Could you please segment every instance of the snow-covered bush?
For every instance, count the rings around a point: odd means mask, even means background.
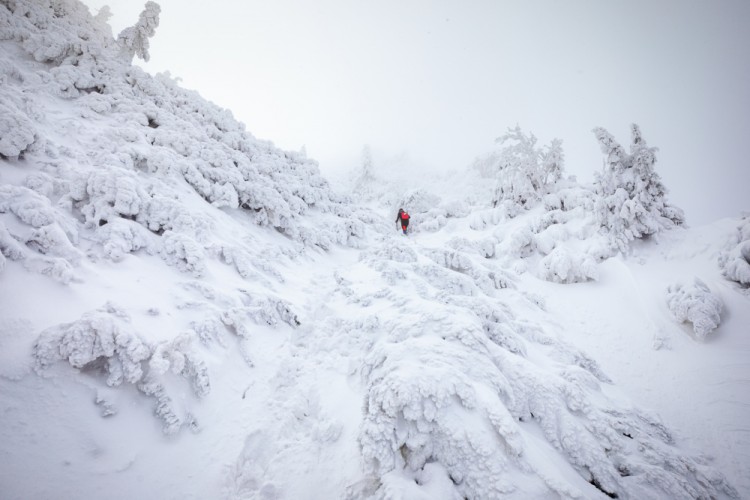
[[[507,217],[507,213],[500,208],[494,208],[490,209],[484,209],[472,211],[469,218],[469,228],[476,230],[484,230],[487,226],[496,225]]]
[[[497,184],[492,202],[494,207],[504,202],[509,202],[520,209],[527,209],[537,203],[562,176],[564,157],[561,140],[555,139],[546,147],[536,147],[537,139],[532,133],[525,135],[518,125],[514,129],[509,129],[506,134],[496,140],[500,149],[475,160],[474,167],[484,176],[496,179]]]
[[[192,238],[187,235],[171,231],[167,231],[162,238],[163,242],[160,253],[162,257],[167,263],[176,267],[181,271],[190,273],[199,278],[205,270],[205,253],[201,246]]]
[[[48,198],[26,187],[7,185],[0,185],[0,249],[5,257],[15,261],[21,261],[28,270],[49,276],[63,283],[69,283],[74,277],[73,266],[79,262],[82,254],[76,247],[78,240],[78,232],[74,225],[55,209]]]
[[[117,386],[125,382],[136,383],[145,375],[141,363],[151,357],[151,348],[129,327],[127,314],[108,304],[104,309],[84,314],[78,321],[53,327],[42,332],[34,345],[34,354],[38,369],[43,370],[58,361],[64,360],[75,368],[81,369],[102,370],[107,374],[106,383],[110,386]]]
[[[721,321],[721,314],[723,307],[723,303],[720,298],[711,291],[706,284],[696,277],[694,283],[690,285],[675,284],[668,287],[666,297],[668,308],[678,322],[691,322],[697,339],[702,340],[718,327]]]
[[[4,157],[8,158],[17,157],[23,154],[36,139],[35,127],[29,119],[23,114],[17,111],[12,110],[0,103],[0,158]],[[4,97],[2,91],[0,91],[0,98]]]
[[[189,381],[196,396],[203,397],[210,392],[210,381],[207,367],[192,348],[192,344],[197,335],[193,332],[184,333],[172,340],[151,344],[135,331],[128,314],[119,307],[109,303],[98,310],[86,313],[76,321],[51,327],[41,332],[34,345],[34,357],[37,372],[44,375],[54,363],[66,360],[73,368],[98,376],[104,376],[107,386],[114,387],[127,383],[135,385],[141,392],[155,399],[154,413],[162,420],[164,432],[170,434],[178,431],[184,425],[194,426],[195,422],[189,414],[184,417],[179,417],[163,383],[165,375],[170,372]]]
[[[466,202],[458,200],[453,200],[445,203],[441,206],[445,211],[446,217],[450,217],[461,218],[466,217],[472,212],[469,206]]]
[[[132,221],[125,219],[117,218],[108,223],[98,231],[99,240],[102,245],[105,256],[115,262],[123,260],[127,254],[134,252],[143,248],[149,250],[156,246],[156,237],[141,225]]]
[[[599,276],[598,269],[594,260],[590,255],[578,253],[572,254],[563,247],[558,247],[553,250],[539,262],[539,268],[538,273],[541,278],[550,281],[560,283],[577,283],[592,280],[597,280]]]
[[[99,19],[93,18],[85,5],[78,1],[56,0],[35,1],[25,0],[8,0],[1,3],[4,8],[1,12],[0,20],[3,24],[2,38],[8,40],[16,40],[36,61],[56,64],[67,63],[77,63],[82,58],[100,54],[115,42],[111,39],[111,28]]]
[[[596,200],[596,193],[592,190],[590,186],[583,186],[568,180],[559,182],[560,187],[552,195],[559,199],[560,205],[559,209],[563,211],[571,211],[580,207],[587,212],[593,210]]]
[[[654,169],[656,148],[648,148],[637,125],[633,124],[631,128],[632,141],[630,154],[604,129],[600,127],[595,128],[594,132],[606,159],[603,171],[596,174],[595,181],[596,192],[600,197],[596,205],[596,212],[599,223],[609,234],[613,247],[626,253],[630,241],[647,236],[684,223],[683,211],[667,203],[666,198],[667,191]]]
[[[0,156],[8,158],[22,156],[33,166],[46,165],[46,181],[33,168],[28,188],[36,192],[23,207],[10,209],[8,197],[15,199],[20,195],[0,190],[0,212],[15,214],[31,230],[5,224],[15,239],[39,253],[26,266],[68,281],[80,255],[73,252],[63,235],[74,245],[80,231],[87,231],[86,239],[101,244],[87,253],[121,262],[127,253],[143,249],[163,255],[166,261],[192,273],[203,273],[208,248],[216,238],[216,226],[192,200],[195,194],[214,207],[237,212],[252,223],[273,227],[301,244],[327,249],[336,244],[360,246],[366,227],[351,211],[340,207],[342,199],[332,192],[313,161],[297,153],[280,151],[270,143],[257,140],[230,113],[201,98],[196,92],[183,89],[169,75],[152,76],[128,63],[134,54],[147,59],[148,40],[158,23],[159,5],[149,1],[136,26],[126,29],[116,42],[106,22],[107,10],[94,19],[83,4],[75,0],[41,2],[17,0],[3,4],[0,21],[4,38],[18,43],[16,50],[0,53]],[[72,110],[87,120],[60,119],[43,111],[38,104],[53,95],[67,98]],[[27,58],[13,57],[24,52],[49,65],[41,69]],[[304,223],[301,217],[313,211],[323,216]],[[78,142],[59,143],[61,137],[74,137]],[[55,222],[59,227],[40,227]]]
[[[750,287],[750,215],[745,215],[742,219],[735,232],[727,241],[722,251],[719,256],[719,266],[724,276],[730,280],[734,281],[746,288]]]
[[[398,201],[399,208],[403,208],[411,215],[420,214],[428,212],[432,209],[438,207],[441,201],[440,197],[423,189],[415,189],[409,191],[402,196]],[[394,214],[398,211],[394,210]]]
[[[494,238],[485,238],[481,240],[476,242],[475,245],[476,248],[479,253],[486,258],[493,258],[496,254],[496,248],[498,241]]]
[[[539,252],[544,255],[548,255],[559,245],[569,238],[568,230],[565,225],[556,223],[548,226],[543,230],[534,235],[535,245]]]
[[[498,399],[487,397],[505,384],[499,377],[485,378],[489,387],[477,388],[471,372],[489,367],[473,367],[467,372],[458,367],[471,367],[460,352],[445,357],[426,359],[416,367],[403,363],[402,354],[394,350],[390,352],[382,346],[373,352],[366,362],[365,373],[371,385],[365,407],[365,418],[360,437],[362,453],[373,473],[381,477],[405,469],[413,473],[420,471],[427,463],[436,461],[444,467],[451,480],[467,497],[494,498],[514,491],[514,486],[510,479],[512,470],[522,468],[523,442],[512,417]],[[437,353],[417,338],[404,343],[426,355]],[[464,419],[474,422],[468,435],[456,434],[455,424]],[[490,443],[502,442],[502,448]],[[477,419],[478,414],[486,414],[485,418]]]
[[[501,328],[482,328],[467,316],[448,314],[431,316],[431,322],[403,326],[394,340],[376,343],[365,359],[362,374],[368,387],[359,439],[368,474],[374,479],[369,495],[378,497],[391,490],[415,498],[430,488],[419,481],[431,463],[456,498],[501,498],[511,494],[537,498],[553,493],[568,498],[588,497],[595,488],[611,497],[641,497],[651,495],[697,497],[724,492],[731,496],[734,490],[699,461],[673,448],[673,439],[662,423],[635,409],[618,407],[601,393],[597,367],[569,350],[564,358],[573,363],[552,373],[524,356],[535,344],[558,345],[554,337],[526,335],[526,341],[518,337],[522,329],[534,330],[499,313],[492,322]],[[543,472],[553,454],[560,454],[584,480],[593,485],[591,491],[582,491],[560,476],[553,477]],[[455,299],[476,304],[481,312],[481,298],[463,296]],[[530,485],[521,471],[535,474],[540,481]],[[542,438],[532,444],[524,437],[528,431]],[[533,453],[541,445],[545,452]]]
[[[503,254],[512,257],[521,258],[531,256],[536,250],[536,240],[534,235],[527,226],[524,226],[515,230],[507,237],[502,239],[500,246]]]

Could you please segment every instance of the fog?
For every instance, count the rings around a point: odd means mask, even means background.
[[[364,144],[371,145],[375,165],[412,169],[415,188],[426,171],[464,168],[477,156],[494,148],[494,139],[516,123],[546,143],[556,137],[563,139],[567,171],[585,182],[602,166],[602,157],[591,130],[602,125],[628,145],[630,123],[639,123],[648,144],[659,147],[657,169],[670,191],[669,201],[686,210],[688,224],[697,225],[750,209],[750,169],[744,147],[750,137],[750,2],[742,0],[596,1],[409,1],[319,0],[229,1],[159,0],[162,11],[156,35],[151,39],[150,62],[135,61],[151,73],[168,70],[186,86],[229,110],[255,135],[288,150],[304,148],[329,176],[357,168]],[[143,6],[141,2],[85,0],[94,13],[104,4],[111,6],[113,33],[135,23]]]

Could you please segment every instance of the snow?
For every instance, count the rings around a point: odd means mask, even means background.
[[[15,1],[0,2],[0,21],[9,37],[0,40],[1,103],[17,123],[1,130],[0,185],[0,486],[3,498],[567,498],[738,498],[750,495],[749,297],[742,271],[747,240],[747,216],[693,228],[663,223],[654,234],[638,229],[613,249],[594,209],[601,199],[594,186],[563,178],[561,144],[535,150],[533,136],[516,135],[532,159],[509,153],[518,178],[536,179],[522,199],[497,200],[498,171],[472,168],[415,185],[395,176],[379,178],[369,158],[351,185],[331,185],[303,153],[286,152],[253,137],[229,114],[164,75],[150,76],[124,59],[102,15],[94,19],[77,0]],[[402,236],[392,222],[401,205],[413,216],[409,236]],[[152,23],[159,7],[150,2],[142,19]]]

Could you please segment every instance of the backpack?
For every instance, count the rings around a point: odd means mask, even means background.
[[[410,218],[409,214],[408,213],[404,211],[403,213],[402,211],[401,218],[403,220],[409,220]]]

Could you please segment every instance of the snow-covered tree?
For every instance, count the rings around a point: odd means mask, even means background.
[[[361,195],[368,195],[372,193],[373,185],[375,180],[374,169],[374,165],[370,146],[366,144],[363,147],[361,154],[361,164],[355,180],[354,191]]]
[[[595,189],[600,198],[596,205],[596,212],[600,225],[607,229],[614,247],[625,252],[630,241],[657,233],[683,223],[685,218],[682,210],[669,204],[666,199],[667,190],[654,168],[657,148],[648,147],[637,125],[633,124],[631,128],[632,139],[630,155],[624,149],[606,129],[598,127],[593,130],[606,158],[603,170],[595,175]]]
[[[102,6],[94,17],[95,20],[103,23],[107,23],[112,16],[113,15],[109,6],[107,5]]]
[[[549,145],[541,147],[537,146],[537,139],[533,133],[526,134],[517,126],[496,140],[500,149],[479,158],[475,161],[474,166],[480,173],[498,179],[492,202],[494,207],[506,201],[521,209],[526,209],[538,202],[548,191],[549,187],[559,180],[562,175],[564,160],[561,140],[555,138]]]
[[[152,1],[148,1],[139,17],[138,22],[133,26],[124,29],[119,35],[117,40],[121,48],[121,54],[126,61],[131,62],[134,55],[137,56],[147,62],[150,58],[149,51],[149,38],[154,35],[159,24],[159,16],[161,9],[157,3]]]
[[[2,310],[28,317],[9,331],[7,317],[0,318],[0,375],[10,425],[0,426],[14,453],[30,442],[58,464],[57,477],[76,469],[90,477],[90,467],[66,467],[58,455],[70,447],[49,442],[48,427],[53,420],[89,443],[75,459],[99,460],[99,450],[114,449],[122,439],[108,422],[86,433],[90,420],[76,409],[81,401],[95,403],[102,417],[126,410],[134,417],[145,395],[167,434],[192,429],[224,426],[212,409],[220,404],[232,426],[252,416],[252,427],[236,428],[247,444],[231,472],[237,497],[304,497],[291,488],[343,463],[317,457],[349,457],[350,475],[334,471],[340,481],[323,481],[330,494],[307,494],[318,498],[494,498],[593,498],[599,496],[709,498],[736,497],[718,470],[674,441],[658,419],[608,397],[610,380],[591,357],[566,343],[567,330],[546,312],[545,299],[519,273],[528,270],[560,282],[591,280],[597,272],[577,238],[587,235],[593,195],[560,181],[549,194],[563,155],[554,145],[535,157],[537,170],[526,179],[537,197],[550,196],[533,216],[496,227],[504,211],[487,207],[491,185],[474,198],[443,200],[424,185],[413,191],[393,190],[386,201],[394,212],[400,205],[416,216],[413,228],[437,231],[448,223],[486,229],[482,235],[462,230],[445,242],[454,229],[417,239],[393,239],[391,219],[333,192],[307,154],[283,151],[250,135],[231,115],[164,75],[152,76],[119,57],[121,48],[78,0],[0,0],[0,31],[9,50],[0,50],[0,100],[11,121],[0,125],[0,148],[9,148],[0,168],[0,292]],[[135,453],[108,458],[99,478],[111,479],[112,466],[125,483],[146,466],[128,467]],[[7,362],[25,358],[29,372],[34,362],[41,379],[8,380]],[[330,263],[322,251],[338,244],[367,246],[356,263],[355,254],[337,250]],[[228,380],[248,380],[242,395],[257,401],[239,403],[239,387],[221,387]],[[215,433],[190,436],[190,449],[215,441]],[[216,445],[206,459],[224,466],[227,449]],[[70,495],[86,496],[87,479],[70,481]],[[39,273],[73,285],[70,290],[28,273]],[[199,489],[208,497],[221,495],[213,475],[210,489]],[[505,265],[504,259],[530,262],[525,269]],[[63,307],[50,307],[38,297],[62,300]],[[57,388],[66,393],[58,401],[45,400]],[[19,401],[33,388],[33,406]],[[46,113],[49,102],[62,112]],[[6,459],[0,473],[12,471]],[[68,433],[52,433],[69,442]]]

